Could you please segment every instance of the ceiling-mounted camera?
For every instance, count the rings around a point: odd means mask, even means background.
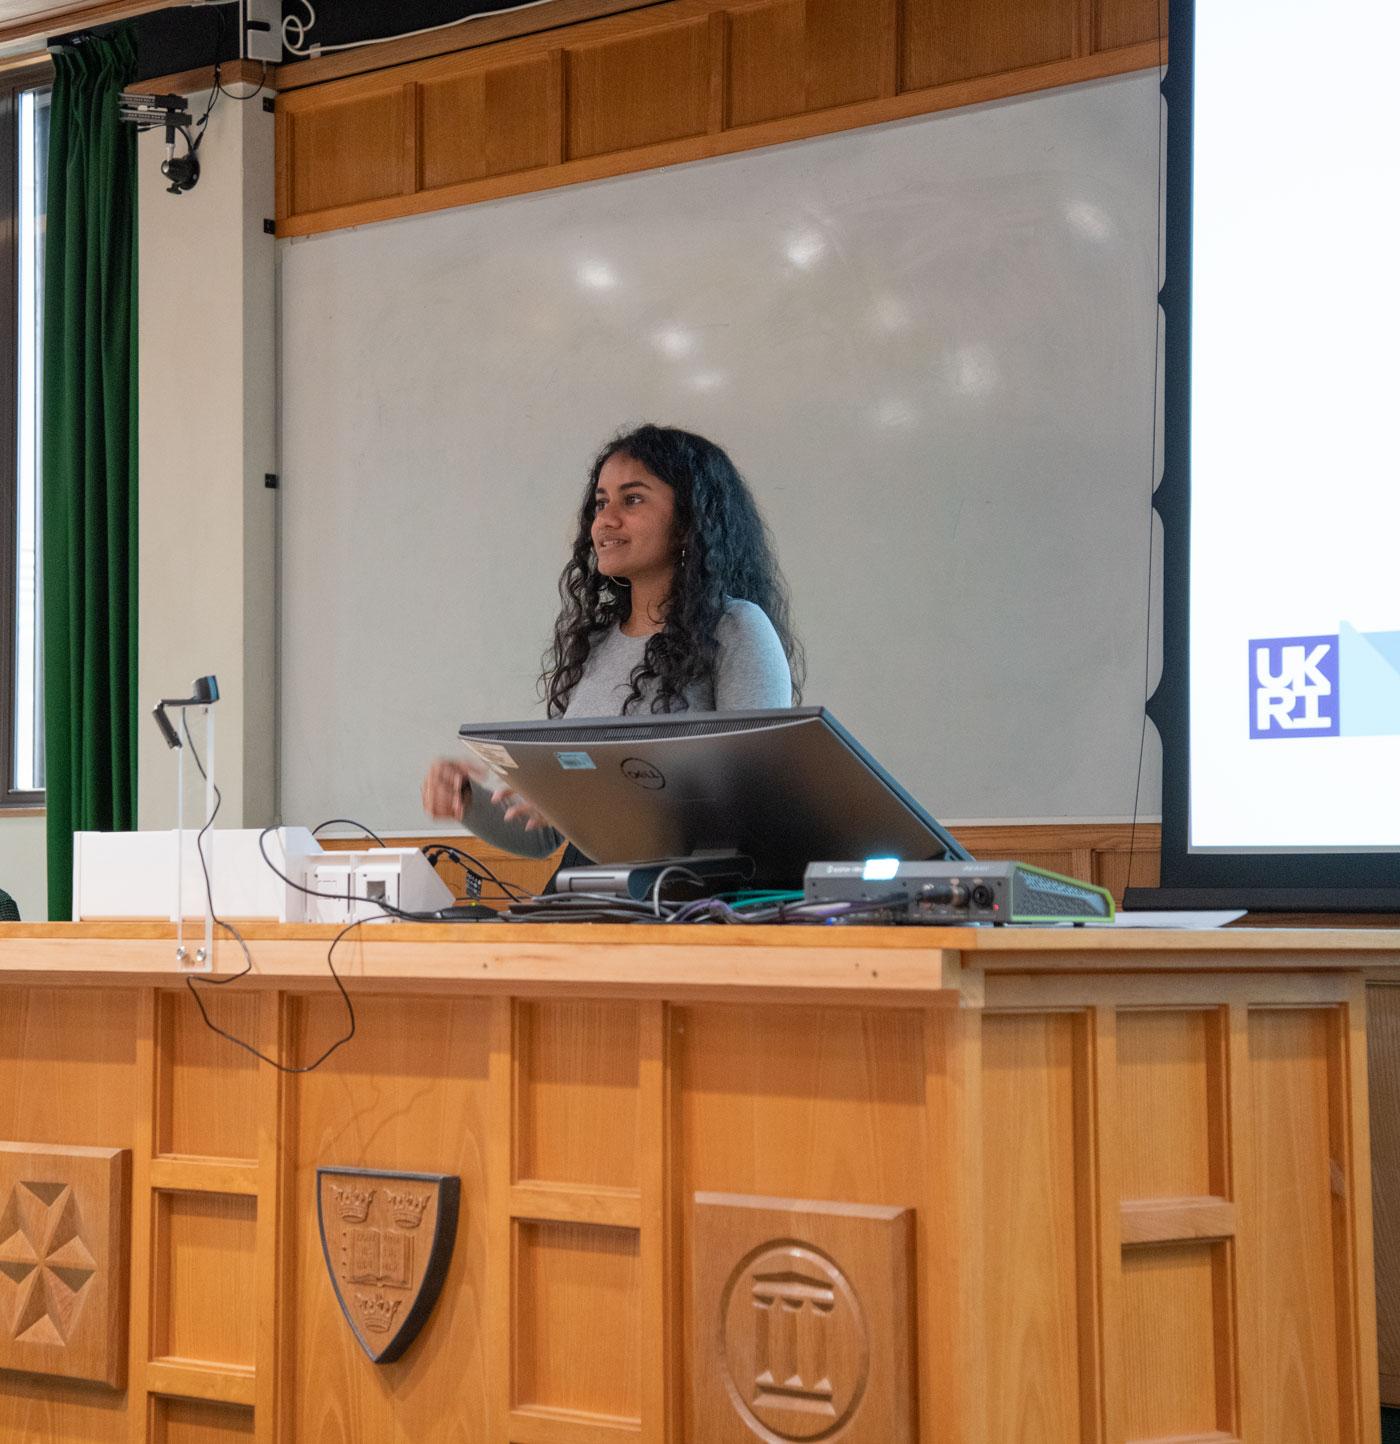
[[[140,132],[163,127],[165,131],[166,155],[161,167],[161,173],[170,183],[168,192],[178,195],[193,188],[199,179],[200,169],[197,155],[198,141],[192,138],[190,130],[191,120],[186,97],[175,94],[147,94],[124,92],[118,97],[120,119],[135,125]],[[177,133],[183,137],[186,145],[186,154],[175,156],[175,142]]]

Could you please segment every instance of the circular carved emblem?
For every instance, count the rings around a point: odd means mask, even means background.
[[[622,762],[621,769],[624,776],[637,785],[650,790],[658,790],[664,788],[666,784],[664,776],[655,766],[640,758],[628,758]]]
[[[719,1340],[726,1387],[738,1412],[755,1435],[771,1444],[825,1440],[842,1428],[855,1412],[865,1390],[869,1369],[869,1340],[866,1322],[857,1296],[835,1262],[815,1248],[793,1241],[773,1241],[750,1253],[731,1275],[720,1301]]]

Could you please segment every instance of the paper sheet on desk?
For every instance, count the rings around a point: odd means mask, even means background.
[[[1246,909],[1234,910],[1192,911],[1118,911],[1111,924],[1103,925],[1121,928],[1153,928],[1178,930],[1217,928],[1244,917]]]

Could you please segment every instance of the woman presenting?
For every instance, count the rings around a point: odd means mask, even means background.
[[[696,434],[646,424],[607,443],[593,464],[571,555],[559,582],[562,604],[541,678],[549,717],[604,717],[639,712],[704,711],[788,707],[800,696],[804,654],[792,631],[788,595],[765,524],[746,484],[723,449]],[[434,818],[460,820],[476,835],[520,856],[547,857],[564,839],[524,797],[502,784],[489,793],[490,771],[475,757],[437,760],[423,782],[423,806]]]

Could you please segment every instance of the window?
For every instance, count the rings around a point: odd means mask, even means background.
[[[0,182],[7,212],[0,230],[0,448],[0,653],[0,805],[42,805],[44,782],[42,636],[39,509],[40,487],[40,364],[42,345],[43,250],[50,92],[41,83],[47,76],[24,72],[0,78]]]

